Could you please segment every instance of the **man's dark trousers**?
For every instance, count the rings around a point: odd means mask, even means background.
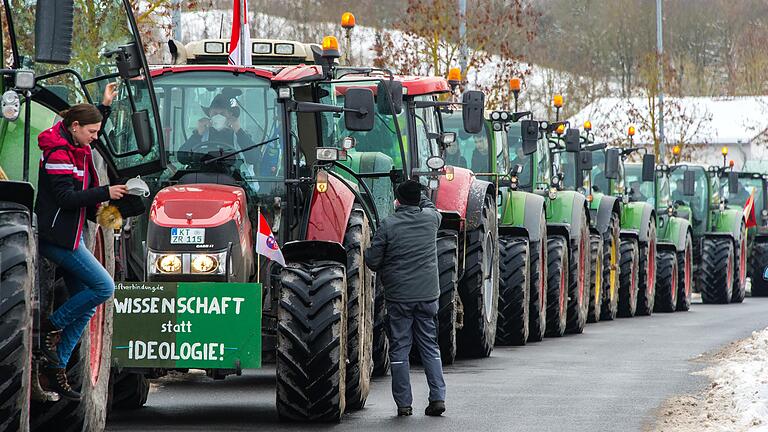
[[[426,302],[409,302],[405,303],[387,302],[387,315],[390,344],[389,354],[391,363],[392,385],[393,396],[398,407],[407,407],[412,405],[412,395],[410,381],[409,353],[413,344],[417,346],[425,372],[430,390],[429,401],[444,401],[446,389],[445,383],[443,378],[440,352],[437,339],[437,324],[438,300]]]

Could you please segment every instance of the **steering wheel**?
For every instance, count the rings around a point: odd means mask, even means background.
[[[239,150],[232,144],[220,141],[207,141],[197,144],[191,152],[190,150],[189,160],[187,164],[198,169],[211,170],[215,170],[215,166],[224,167],[231,169],[237,169],[237,162],[243,163],[242,156],[238,154],[226,158],[220,159],[212,163],[205,162]]]

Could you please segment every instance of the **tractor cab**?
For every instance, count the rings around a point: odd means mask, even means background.
[[[320,44],[303,43],[289,40],[269,39],[251,39],[251,59],[254,66],[315,64],[315,54],[312,48],[320,48]],[[230,39],[212,38],[193,41],[186,44],[173,40],[168,40],[168,46],[174,65],[227,65],[230,48]]]

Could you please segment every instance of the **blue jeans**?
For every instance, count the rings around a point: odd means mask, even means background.
[[[446,386],[444,381],[439,347],[437,338],[438,332],[437,324],[438,300],[429,302],[418,302],[402,303],[390,302],[386,304],[387,313],[386,317],[388,324],[387,328],[390,341],[390,348],[389,355],[391,364],[392,386],[393,397],[398,407],[407,407],[412,405],[412,397],[410,381],[409,353],[414,342],[418,348],[429,388],[429,401],[445,401]]]
[[[62,274],[70,297],[49,318],[50,323],[55,327],[62,330],[61,339],[57,347],[57,353],[60,359],[59,368],[65,368],[77,343],[90,319],[94,315],[96,307],[107,301],[113,295],[115,286],[112,277],[98,261],[86,246],[85,241],[81,238],[78,248],[74,251],[56,246],[40,240],[40,254],[57,265]]]

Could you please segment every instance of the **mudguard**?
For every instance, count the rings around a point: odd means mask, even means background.
[[[300,240],[285,243],[281,249],[286,263],[295,262],[305,262],[311,260],[328,260],[340,263],[345,266],[347,265],[347,256],[346,251],[341,243],[331,241],[313,240]]]
[[[474,178],[470,185],[468,192],[465,217],[466,221],[466,230],[470,231],[477,228],[482,218],[482,210],[486,194],[487,195],[496,196],[495,187],[492,183]]]
[[[342,244],[349,219],[355,200],[355,196],[350,187],[337,177],[329,175],[328,179],[327,188],[323,193],[314,188],[310,208],[310,213],[306,233],[306,240],[320,240]]]
[[[462,219],[466,219],[467,213],[468,197],[470,194],[470,189],[474,179],[474,176],[470,170],[458,167],[453,167],[454,173],[452,179],[448,180],[448,176],[439,176],[439,188],[434,194],[434,202],[437,209],[446,212],[456,212]]]
[[[34,204],[35,190],[31,183],[22,181],[0,180],[2,183],[2,187],[0,187],[0,201],[4,201],[15,202],[28,208],[31,213],[34,210],[33,205]]]
[[[597,228],[597,231],[601,234],[605,233],[609,228],[611,215],[615,213],[620,215],[621,211],[620,200],[616,197],[612,196],[602,195],[597,206],[596,222],[592,224]],[[594,201],[594,194],[593,196],[593,203]]]
[[[740,236],[741,226],[744,221],[743,210],[729,207],[722,211],[718,212],[713,219],[713,223],[712,232],[705,233],[705,235],[730,234],[735,239],[739,239]]]
[[[547,211],[546,216],[548,229],[555,233],[567,236],[570,241],[579,241],[581,233],[581,223],[580,212],[586,212],[588,225],[590,222],[590,214],[585,196],[575,191],[558,191],[557,196],[554,200],[550,200],[546,208]]]
[[[654,218],[653,222],[655,225],[655,213],[653,208],[649,203],[643,202],[631,202],[623,206],[621,214],[621,231],[622,235],[636,233],[639,242],[648,242],[648,230],[651,219]]]
[[[657,246],[661,249],[671,249],[677,252],[682,252],[685,248],[687,234],[692,233],[690,223],[685,219],[677,217],[672,217],[670,218],[665,218],[665,226],[657,229]]]
[[[542,234],[540,225],[540,216],[545,210],[545,201],[543,196],[530,193],[518,191],[509,191],[504,202],[499,230],[500,234],[519,234],[523,229],[531,242],[536,242],[541,240]]]

